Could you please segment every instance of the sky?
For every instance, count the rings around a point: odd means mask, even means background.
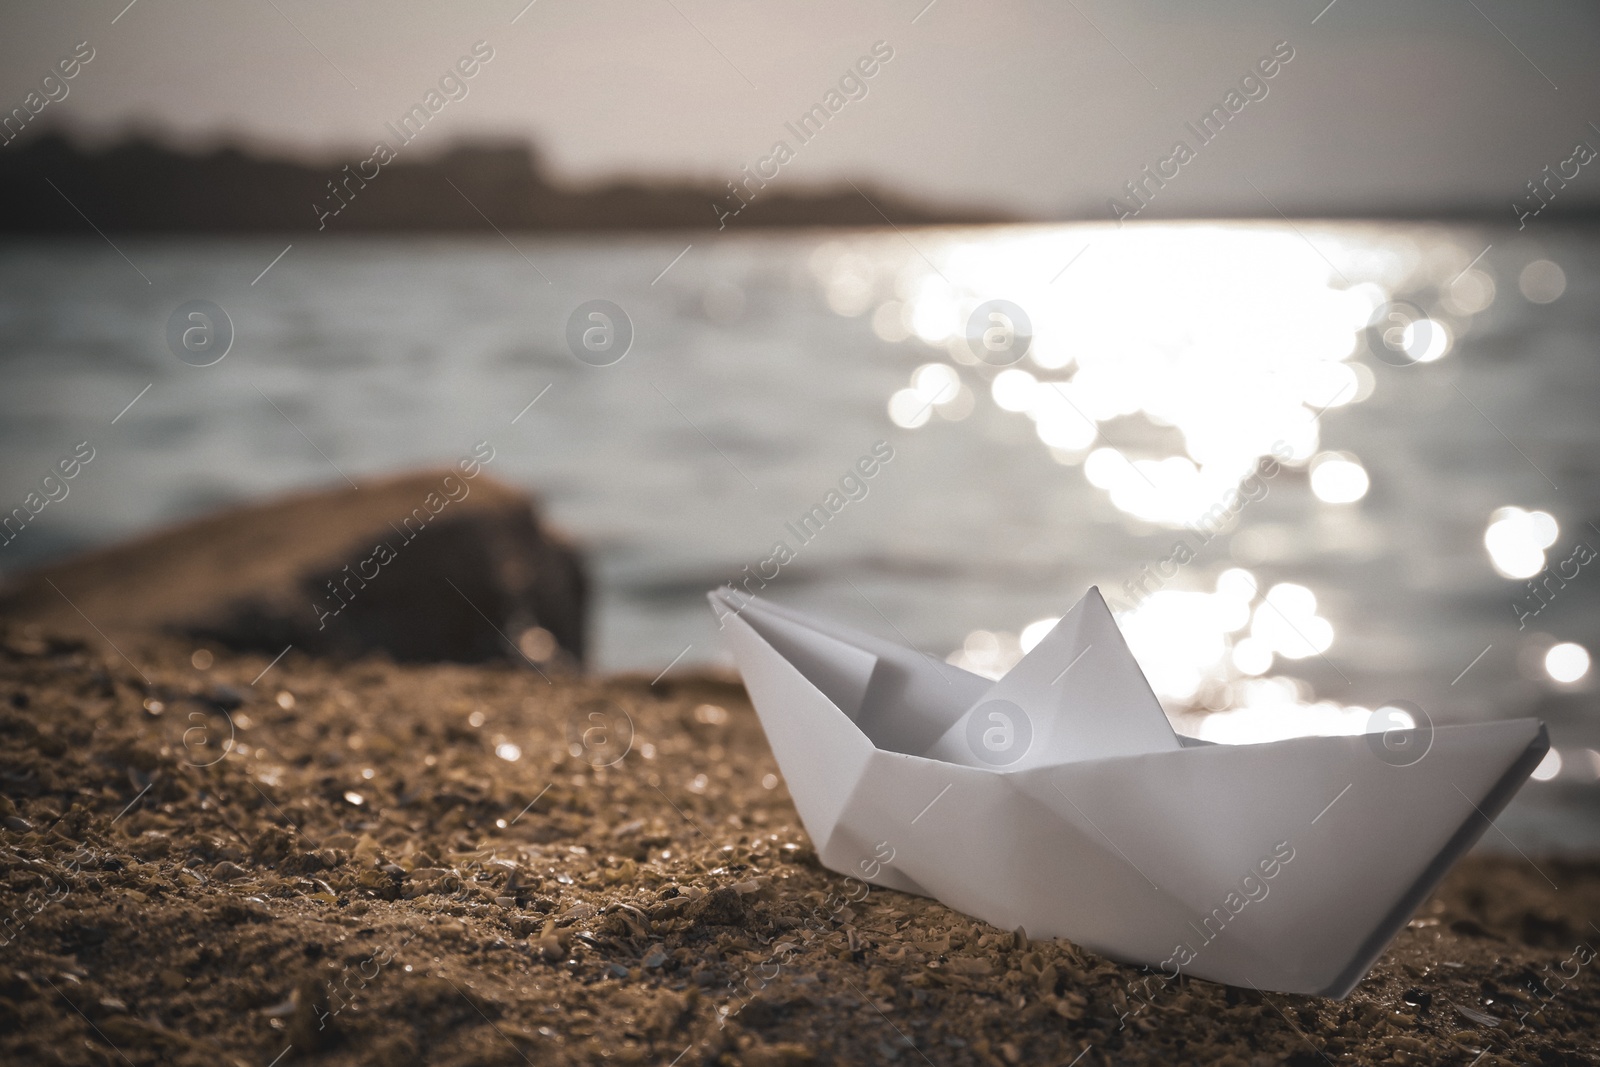
[[[1133,0],[887,0],[466,0],[445,4],[415,0],[246,0],[205,4],[160,0],[8,3],[0,17],[0,110],[19,106],[84,41],[94,53],[25,135],[53,127],[97,140],[139,128],[191,146],[226,142],[353,163],[481,41],[492,53],[408,150],[418,155],[472,138],[534,140],[555,177],[578,183],[628,177],[733,181],[784,141],[792,152],[775,179],[798,190],[855,179],[945,204],[991,207],[1024,217],[1111,216],[1113,197],[1136,209],[1124,186],[1148,165],[1171,176],[1148,199],[1147,218],[1222,212],[1433,210],[1468,205],[1507,212],[1546,167],[1564,164],[1580,140],[1600,148],[1599,6],[1560,0],[1532,5],[1500,0],[1279,0],[1220,0],[1202,5]],[[815,137],[803,143],[789,128],[876,47],[891,51]],[[1233,91],[1242,105],[1208,142],[1189,130]],[[1592,165],[1559,192],[1571,204],[1600,199],[1600,164]],[[1239,85],[1278,50],[1273,77]]]

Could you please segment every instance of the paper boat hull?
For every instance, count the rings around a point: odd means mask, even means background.
[[[1356,985],[1447,870],[1487,828],[1549,748],[1544,727],[1534,720],[1439,727],[1423,757],[1403,767],[1383,758],[1367,737],[1312,737],[1248,746],[1208,745],[1003,773],[879,749],[846,713],[741,617],[724,616],[724,629],[806,830],[827,868],[884,887],[924,894],[1002,929],[1023,928],[1030,937],[1061,937],[1117,960],[1234,985],[1342,998]]]

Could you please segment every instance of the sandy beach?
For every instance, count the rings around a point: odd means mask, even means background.
[[[864,896],[818,865],[741,686],[717,677],[588,679],[511,665],[397,665],[379,657],[344,663],[290,653],[278,662],[193,641],[149,636],[102,649],[13,622],[0,645],[0,758],[6,953],[0,963],[0,1058],[17,1063],[619,1063],[1251,1064],[1557,1064],[1594,1062],[1600,866],[1473,857],[1456,869],[1349,1000],[1339,1002],[1161,978],[1055,941],[989,928],[931,901],[874,887]]]

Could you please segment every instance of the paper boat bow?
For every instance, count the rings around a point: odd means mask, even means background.
[[[1306,737],[1253,745],[1214,745],[1175,734],[1097,590],[1092,589],[1004,678],[995,683],[916,651],[724,588],[709,595],[805,827],[825,867],[878,885],[928,896],[1002,929],[1024,928],[1030,937],[1063,937],[1116,960],[1266,990],[1343,997],[1360,981],[1419,904],[1511,798],[1549,748],[1544,726],[1532,719],[1417,729],[1377,736]]]

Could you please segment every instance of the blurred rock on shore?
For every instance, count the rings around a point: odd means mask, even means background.
[[[467,480],[451,469],[403,474],[363,486],[315,491],[237,507],[116,545],[49,564],[19,576],[0,594],[0,612],[17,622],[37,622],[50,631],[116,640],[119,634],[163,633],[211,640],[232,649],[276,654],[289,645],[307,654],[347,657],[380,652],[400,661],[480,662],[506,659],[581,666],[585,652],[587,578],[578,549],[544,522],[532,496],[482,475]]]

